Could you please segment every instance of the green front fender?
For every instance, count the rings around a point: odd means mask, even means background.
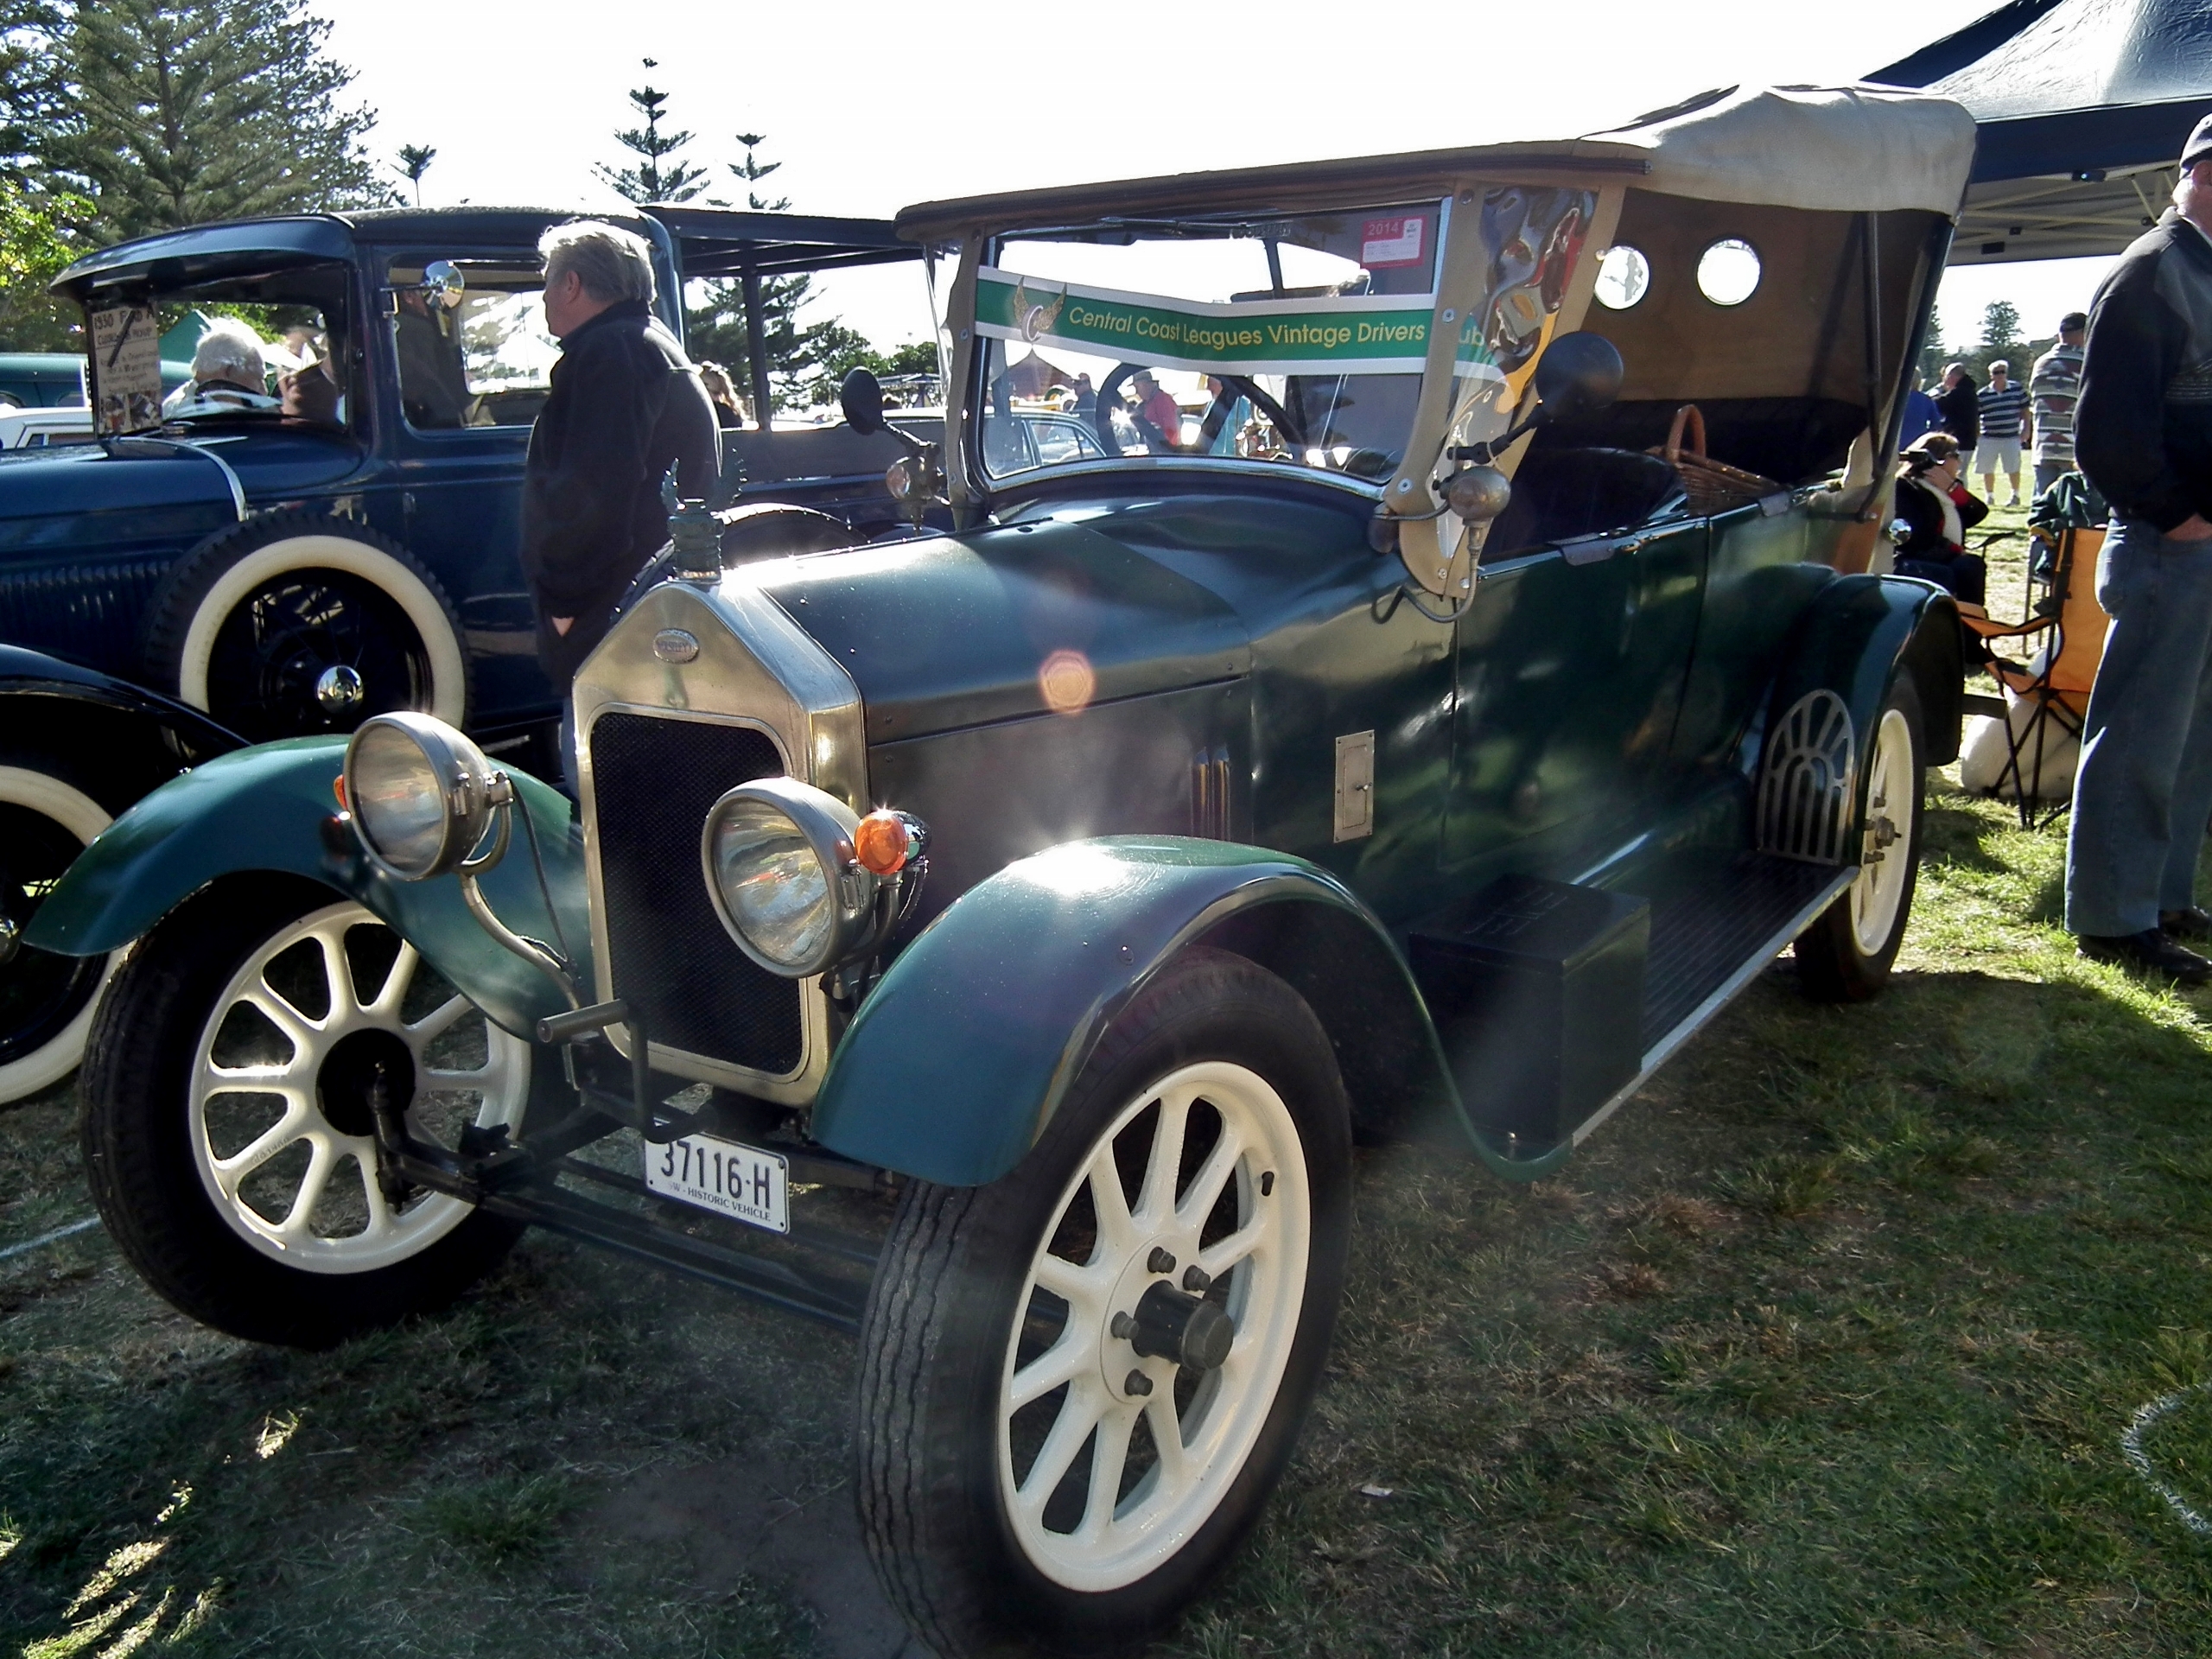
[[[137,938],[181,901],[223,875],[279,871],[310,878],[360,902],[411,942],[428,962],[504,1027],[526,1036],[537,1019],[567,1007],[560,990],[541,973],[499,947],[469,914],[453,876],[421,883],[395,882],[366,861],[352,830],[337,817],[333,785],[343,760],[345,737],[291,739],[224,755],[174,779],[139,801],[80,854],[34,918],[27,942],[64,955],[100,956]],[[544,854],[545,880],[558,912],[558,928],[550,923],[520,825],[506,860],[481,878],[481,888],[496,913],[523,934],[564,937],[584,983],[590,981],[587,887],[581,842],[572,835],[566,798],[531,776],[511,772]]]
[[[1452,1137],[1508,1178],[1529,1179],[1558,1166],[1565,1149],[1538,1162],[1503,1160],[1475,1135],[1456,1094],[1433,1027],[1400,953],[1379,920],[1333,876],[1301,859],[1262,849],[1187,838],[1116,836],[1068,843],[1010,865],[962,896],[899,957],[861,1007],[837,1049],[814,1109],[813,1134],[826,1147],[864,1161],[945,1185],[982,1185],[1011,1171],[1041,1133],[1116,1013],[1186,946],[1212,939],[1232,940],[1300,989],[1329,1033],[1358,1108],[1362,1081],[1383,1076],[1390,1093],[1419,1097],[1438,1109]],[[1307,926],[1251,927],[1263,911]],[[1380,1038],[1395,1052],[1381,1067],[1365,1049]],[[1395,1100],[1373,1103],[1376,1119],[1396,1115]]]
[[[1957,757],[1963,681],[1960,628],[1955,601],[1930,583],[1906,578],[1859,575],[1839,577],[1821,589],[1798,626],[1776,682],[1769,709],[1769,726],[1807,694],[1825,688],[1842,698],[1862,742],[1871,732],[1898,672],[1910,673],[1923,705],[1928,765],[1943,765]]]

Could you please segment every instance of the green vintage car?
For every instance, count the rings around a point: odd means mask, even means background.
[[[101,1002],[82,1084],[90,1178],[106,1225],[155,1288],[195,1318],[255,1339],[324,1344],[456,1294],[531,1224],[594,1241],[857,1333],[856,1492],[887,1594],[944,1654],[1122,1651],[1172,1620],[1257,1521],[1320,1378],[1344,1274],[1355,1144],[1411,1138],[1515,1181],[1545,1175],[1782,950],[1813,997],[1870,997],[1887,976],[1912,903],[1923,770],[1956,753],[1961,673],[1956,615],[1936,588],[1878,573],[1903,374],[1922,340],[1974,139],[1957,105],[1865,88],[1728,92],[1592,138],[1164,178],[913,207],[899,223],[929,253],[949,391],[944,444],[910,435],[886,483],[911,509],[912,533],[722,565],[703,509],[680,518],[668,579],[642,591],[575,682],[582,810],[421,714],[219,758],[154,793],[97,840],[37,916],[34,944],[89,956],[136,942]],[[883,420],[863,375],[846,388],[854,427]],[[941,491],[959,531],[921,528]]]

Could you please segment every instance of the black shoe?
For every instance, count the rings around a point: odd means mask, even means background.
[[[2077,936],[2078,954],[2089,959],[2113,963],[2139,975],[2165,978],[2186,985],[2202,985],[2212,981],[2212,962],[2174,943],[2163,931],[2155,928],[2126,936]]]
[[[2159,930],[2172,938],[2193,941],[2212,940],[2212,913],[2201,907],[2192,906],[2183,910],[2162,912],[2159,918]]]

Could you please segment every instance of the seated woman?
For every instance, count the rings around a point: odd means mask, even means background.
[[[217,319],[196,343],[192,361],[193,378],[164,401],[163,414],[172,418],[232,412],[242,410],[274,410],[279,408],[279,399],[268,394],[263,342],[252,327],[234,318]]]
[[[1965,489],[1960,476],[1963,463],[1958,441],[1947,432],[1925,433],[1902,453],[1895,505],[1896,516],[1910,531],[1896,549],[1895,573],[1934,582],[1961,601],[1981,607],[1986,597],[1986,569],[1984,559],[1965,550],[1964,533],[1987,517],[1988,506]]]

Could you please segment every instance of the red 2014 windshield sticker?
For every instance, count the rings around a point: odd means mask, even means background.
[[[1363,222],[1360,264],[1370,270],[1412,266],[1422,263],[1425,256],[1425,217],[1421,215],[1370,219]]]

